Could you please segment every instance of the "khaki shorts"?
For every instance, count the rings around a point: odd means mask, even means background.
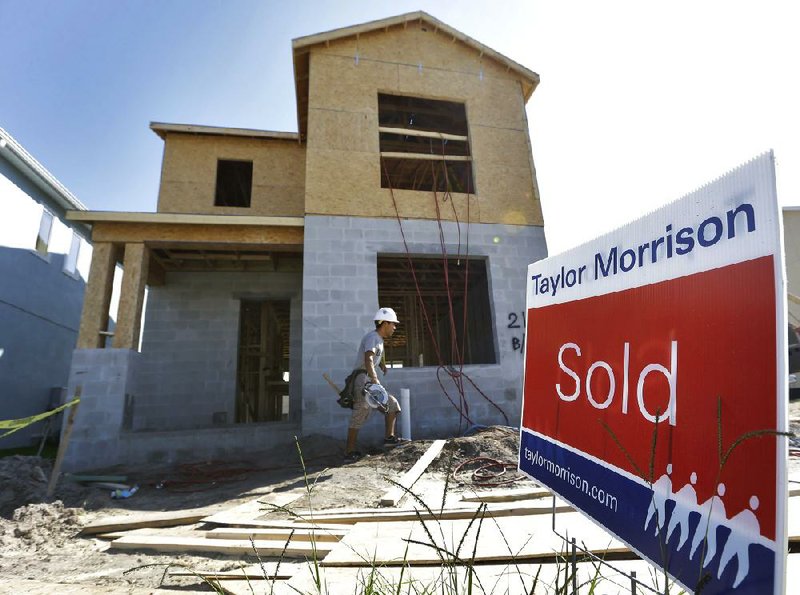
[[[354,387],[354,400],[352,413],[349,426],[350,429],[360,429],[368,419],[374,408],[369,405],[364,394],[364,387],[368,376],[361,374],[355,382]],[[397,400],[394,396],[390,395],[387,407],[387,413],[399,413],[401,410]]]

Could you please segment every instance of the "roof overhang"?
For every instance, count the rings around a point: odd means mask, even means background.
[[[29,153],[7,132],[0,127],[0,155],[14,166],[39,189],[47,195],[61,211],[59,215],[63,216],[67,211],[86,211],[86,206],[76,197],[41,164]],[[77,223],[74,228],[84,237],[88,239],[90,230],[88,226],[82,223]]]
[[[170,271],[252,271],[268,271],[293,270],[302,265],[304,233],[304,219],[300,217],[277,217],[126,212],[69,211],[66,218],[90,225],[94,244],[109,243],[117,247],[116,258],[122,263],[122,246],[131,243],[144,243],[151,251],[151,266],[147,283],[155,286],[164,282],[164,273]]]
[[[313,47],[379,30],[387,30],[394,27],[401,27],[413,22],[428,23],[436,32],[442,32],[476,51],[482,56],[490,57],[521,78],[524,97],[526,103],[539,83],[539,75],[500,53],[442,22],[422,10],[396,16],[298,38],[292,41],[295,82],[297,103],[299,137],[304,140],[307,129],[307,121],[309,78],[309,54]]]
[[[163,141],[168,133],[175,133],[199,135],[263,139],[299,142],[300,138],[299,133],[260,130],[256,129],[232,128],[194,125],[151,122],[150,127]]]
[[[171,224],[184,225],[251,226],[304,227],[304,217],[247,216],[235,215],[192,214],[170,213],[128,212],[98,211],[68,211],[66,215],[68,220],[84,222],[90,225],[101,222],[134,223]]]

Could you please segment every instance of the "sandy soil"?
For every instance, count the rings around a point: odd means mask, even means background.
[[[306,466],[305,475],[296,455],[289,458],[285,452],[264,453],[253,459],[154,469],[110,469],[103,473],[125,474],[141,488],[131,499],[111,500],[108,489],[98,489],[62,479],[52,500],[44,498],[52,462],[35,457],[5,457],[0,464],[0,593],[19,592],[19,580],[25,580],[27,594],[48,593],[48,582],[73,585],[78,593],[149,593],[158,588],[184,593],[211,591],[195,578],[164,577],[167,565],[179,565],[198,570],[230,570],[254,561],[220,555],[158,555],[147,552],[125,552],[108,550],[108,542],[96,538],[75,536],[84,525],[101,518],[150,511],[177,510],[208,506],[226,510],[274,491],[305,490],[307,481],[313,485],[310,498],[304,494],[288,507],[304,514],[311,505],[314,509],[372,507],[390,486],[386,478],[396,479],[409,469],[430,446],[430,441],[416,441],[385,452],[377,451],[355,463],[343,464],[341,446],[325,438],[311,436],[301,444]],[[439,458],[429,468],[424,485],[442,486],[460,464],[479,456],[514,463],[518,452],[518,435],[512,428],[494,427],[449,441]],[[790,443],[789,472],[793,487],[800,487],[800,439],[791,438]],[[447,480],[449,492],[480,490],[467,472],[458,475],[462,482]],[[790,403],[790,430],[800,435],[800,400]],[[171,534],[188,533],[202,527],[198,524],[169,530]],[[531,487],[533,482],[523,478],[507,487]],[[510,470],[501,479],[510,479],[517,472]],[[34,580],[46,585],[38,592]],[[74,592],[64,586],[59,592]],[[273,461],[287,462],[276,466]]]
[[[52,500],[44,498],[52,462],[35,457],[7,457],[0,460],[0,593],[18,592],[18,581],[12,591],[4,591],[3,585],[24,579],[53,583],[81,584],[86,593],[137,592],[139,588],[154,589],[161,585],[166,565],[175,564],[199,570],[229,570],[239,568],[242,559],[220,555],[158,555],[148,552],[125,552],[109,550],[107,540],[75,536],[85,524],[109,516],[210,506],[225,510],[275,491],[306,490],[306,479],[312,486],[310,504],[315,510],[375,506],[380,496],[392,486],[385,478],[397,479],[414,464],[430,445],[431,441],[415,441],[384,452],[377,451],[355,463],[342,464],[341,447],[326,438],[310,437],[301,443],[307,473],[300,467],[298,455],[284,467],[264,465],[269,461],[290,459],[283,453],[265,453],[254,460],[143,470],[104,470],[105,474],[127,474],[129,483],[137,483],[141,489],[129,499],[110,499],[110,490],[89,487],[62,479]],[[518,435],[512,428],[494,427],[449,442],[437,461],[428,469],[443,484],[448,469],[474,457],[488,457],[513,464],[518,450]],[[198,579],[167,577],[163,587],[169,589],[208,591]],[[304,515],[309,507],[309,496],[303,495],[288,507]],[[171,534],[189,533],[202,526],[198,524],[169,530]],[[449,490],[482,488],[469,486],[450,481]],[[515,486],[534,485],[522,478]],[[504,477],[516,475],[511,469]],[[469,472],[461,475],[469,480]]]

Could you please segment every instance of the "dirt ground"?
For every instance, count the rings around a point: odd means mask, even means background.
[[[253,460],[231,461],[146,470],[104,469],[103,474],[124,474],[141,488],[129,499],[111,499],[110,490],[86,486],[62,478],[52,499],[45,498],[52,462],[38,457],[11,456],[0,460],[0,593],[19,592],[19,579],[80,586],[80,593],[145,593],[158,587],[182,593],[212,591],[195,578],[164,578],[165,568],[171,563],[198,570],[232,570],[256,560],[220,555],[158,555],[151,552],[126,552],[108,549],[108,540],[75,536],[83,526],[101,518],[151,511],[169,511],[209,506],[225,510],[272,492],[306,490],[306,480],[314,487],[287,507],[303,515],[312,509],[373,507],[391,485],[385,478],[396,479],[412,467],[431,445],[431,441],[415,441],[384,452],[378,451],[354,463],[344,464],[341,447],[327,438],[311,436],[300,443],[306,470],[299,465],[299,456],[287,457],[285,453],[266,453]],[[518,431],[505,427],[492,427],[449,441],[439,458],[428,469],[443,484],[449,469],[477,456],[515,464],[518,448]],[[450,481],[449,490],[475,489],[466,468],[458,475],[467,479],[465,485]],[[500,480],[520,477],[514,488],[534,485],[510,468]],[[171,528],[171,534],[189,533],[202,525]],[[266,464],[278,460],[289,462],[282,466]],[[13,580],[17,581],[12,591],[3,590]],[[278,511],[276,518],[289,515]]]
[[[59,592],[145,594],[160,588],[173,593],[210,592],[197,578],[164,577],[167,565],[180,565],[196,570],[222,571],[235,569],[254,560],[222,555],[159,555],[154,553],[109,550],[108,541],[76,535],[84,525],[104,517],[152,511],[168,511],[212,506],[224,511],[272,492],[306,490],[307,483],[314,485],[309,494],[299,498],[288,507],[299,512],[336,508],[372,507],[391,485],[386,478],[397,479],[423,455],[432,442],[415,441],[385,452],[377,451],[355,463],[344,464],[340,445],[327,438],[312,436],[302,440],[301,447],[306,468],[304,473],[296,453],[290,457],[284,452],[264,453],[250,460],[205,463],[157,469],[110,469],[103,473],[128,475],[128,483],[137,483],[141,489],[129,499],[111,499],[109,490],[84,485],[62,478],[52,499],[45,497],[52,462],[41,458],[13,456],[0,459],[0,593],[17,593],[22,579],[28,595],[51,592],[46,585],[36,591],[35,585],[51,583],[74,586],[75,591],[63,588]],[[453,482],[452,470],[478,456],[515,464],[518,451],[518,431],[505,427],[490,427],[468,436],[449,440],[442,453],[425,474],[453,492],[485,489],[474,483],[466,466]],[[800,439],[791,438],[788,474],[800,486]],[[534,484],[510,468],[498,481],[519,479],[505,487],[530,487]],[[790,403],[790,430],[800,436],[800,400]],[[171,529],[173,535],[200,529],[201,524]]]

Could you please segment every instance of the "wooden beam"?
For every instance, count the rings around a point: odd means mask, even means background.
[[[432,514],[425,510],[409,509],[371,509],[314,511],[314,520],[327,523],[343,523],[412,521],[420,518],[424,520],[447,520],[470,519],[476,515],[480,505],[468,503],[461,507],[445,509],[441,511],[435,510]],[[548,515],[554,511],[551,502],[516,502],[488,504],[484,513],[487,518],[497,518],[511,516],[542,515]],[[559,500],[554,512],[570,512],[574,509],[564,502]]]
[[[447,440],[436,440],[411,468],[397,482],[399,485],[393,487],[381,496],[379,503],[380,506],[396,506],[399,501],[406,495],[406,490],[410,489],[417,480],[424,472],[430,464],[439,454],[445,445]]]
[[[96,222],[93,226],[92,242],[139,243],[166,242],[171,244],[190,243],[202,243],[209,246],[216,246],[228,244],[253,245],[265,248],[270,245],[303,246],[303,227],[291,227],[248,225],[218,225],[200,224],[184,225],[153,223],[115,222]]]
[[[332,542],[339,541],[349,531],[350,528],[330,530],[315,528],[217,528],[205,533],[206,538],[221,539],[247,540],[251,539],[258,540],[281,540],[286,541],[291,537],[292,541],[319,541]]]
[[[69,442],[70,437],[74,426],[74,421],[79,404],[78,402],[70,407],[67,422],[63,433],[60,438],[58,447],[57,454],[48,484],[46,495],[49,499],[51,497],[57,484],[60,474],[60,470]],[[74,395],[75,399],[80,399],[82,392],[82,386],[76,386]]]
[[[380,154],[381,158],[399,159],[428,160],[445,161],[473,161],[471,156],[442,155],[438,155],[423,153],[386,152],[381,152]]]
[[[142,312],[144,300],[144,296],[150,258],[149,251],[143,243],[128,243],[125,247],[123,274],[117,323],[113,343],[114,348],[138,350]]]
[[[326,555],[335,545],[331,542],[313,543],[307,542],[291,543],[287,546],[286,541],[272,540],[257,540],[253,542],[246,540],[236,540],[173,536],[169,537],[153,536],[129,536],[112,541],[108,546],[113,549],[130,550],[154,550],[160,552],[167,552],[184,553],[188,552],[217,553],[229,555],[238,555],[281,556],[289,558],[303,558]]]
[[[547,488],[518,488],[518,489],[496,490],[475,493],[462,496],[462,501],[469,502],[505,502],[525,500],[541,498],[553,495]]]
[[[112,223],[147,223],[187,225],[192,224],[227,225],[252,225],[276,227],[285,226],[302,228],[304,224],[304,217],[259,216],[249,215],[229,215],[174,213],[153,213],[131,212],[101,211],[67,211],[67,220],[86,222],[94,224],[103,222]]]
[[[83,535],[105,533],[123,530],[144,528],[169,527],[197,523],[216,509],[208,508],[197,508],[193,509],[152,513],[141,513],[128,516],[117,516],[103,518],[92,522],[82,528],[78,535]]]
[[[291,578],[301,567],[298,563],[290,562],[261,561],[262,563],[245,566],[235,570],[225,571],[212,571],[174,570],[169,572],[169,576],[176,577],[199,577],[209,580],[270,580]]]
[[[414,129],[387,127],[379,127],[379,132],[404,135],[430,138],[434,138],[446,140],[463,141],[468,141],[470,137],[459,135]]]
[[[92,260],[84,298],[77,348],[82,349],[96,349],[104,347],[104,337],[100,336],[100,331],[106,331],[108,326],[108,315],[111,299],[114,275],[117,257],[117,248],[112,242],[95,242],[93,247]]]

